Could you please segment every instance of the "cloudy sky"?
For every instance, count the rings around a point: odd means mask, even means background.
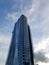
[[[5,65],[8,53],[11,40],[12,34],[12,33],[14,26],[15,23],[21,15],[22,14],[23,14],[27,17],[28,21],[29,26],[30,24],[31,34],[32,40],[34,49],[34,53],[35,63],[36,65],[36,63],[40,65],[49,65],[49,0],[0,0],[0,65]]]

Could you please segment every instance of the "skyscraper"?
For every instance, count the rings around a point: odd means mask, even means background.
[[[8,56],[7,60],[6,65],[34,65],[33,54],[32,45],[30,32],[30,28],[27,23],[27,18],[23,15],[22,15],[15,24],[13,32],[11,44]]]

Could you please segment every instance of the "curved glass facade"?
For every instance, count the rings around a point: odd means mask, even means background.
[[[23,15],[22,15],[15,24],[15,25],[12,38],[11,44],[8,56],[7,60],[6,65],[34,65],[33,58],[33,53],[31,45],[32,44],[30,39],[31,39],[30,35],[30,31],[29,27],[27,23],[27,18]]]

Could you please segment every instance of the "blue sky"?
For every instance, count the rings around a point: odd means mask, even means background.
[[[35,56],[35,63],[38,63],[39,65],[43,64],[41,65],[49,65],[49,60],[48,62],[49,58],[49,0],[0,0],[0,65],[5,65],[6,60],[9,48],[11,40],[12,34],[12,33],[14,26],[15,23],[21,15],[22,14],[23,14],[27,17],[28,21],[29,26],[30,24],[31,32],[32,39],[34,50],[35,55],[34,53]]]

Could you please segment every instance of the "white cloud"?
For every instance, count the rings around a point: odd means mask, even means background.
[[[6,17],[6,19],[10,20],[15,22],[15,20],[16,22],[19,16],[19,13],[17,12],[13,12],[15,13],[8,13]]]
[[[24,11],[22,10],[22,13],[20,13],[26,15],[28,17],[28,20],[31,17],[32,18],[35,16],[33,14],[35,14],[35,12],[37,13],[37,10],[38,10],[40,4],[40,0],[33,0],[32,2],[33,2],[32,5],[30,8],[25,7]],[[33,16],[32,15],[33,15]],[[32,17],[31,16],[32,16]]]
[[[7,13],[7,14],[6,18],[11,20],[16,21],[19,17],[19,16],[23,14],[27,16],[29,20],[31,16],[33,15],[34,18],[35,17],[37,16],[35,15],[32,14],[35,14],[35,11],[36,13],[38,9],[40,4],[40,0],[35,0],[31,1],[33,2],[31,7],[29,8],[25,7],[23,11],[23,0],[21,3],[21,8],[20,6],[21,10],[20,12],[18,11],[19,12]],[[30,3],[30,5],[31,5],[31,4]]]
[[[5,35],[0,33],[0,65],[4,65],[6,61],[7,56],[9,48],[11,37],[9,35]]]
[[[32,14],[33,16],[34,12],[37,12],[37,8],[38,9],[40,4],[40,0],[38,0],[34,1],[34,3],[32,5],[32,9],[31,7],[28,11],[30,12],[28,12],[30,17]]]
[[[37,42],[35,46],[34,44],[35,52],[36,52],[42,49],[46,51],[44,52],[48,51],[49,47],[47,50],[47,46],[49,46],[48,42],[49,44],[49,36],[48,38],[44,38],[38,42]]]
[[[36,64],[43,65],[49,65],[49,63],[45,63],[39,62]]]
[[[8,54],[8,49],[7,52],[2,52],[4,51],[0,52],[0,65],[5,65]]]
[[[3,44],[5,43],[6,44],[10,42],[10,40],[11,36],[2,34],[0,32],[0,43],[4,43]]]

